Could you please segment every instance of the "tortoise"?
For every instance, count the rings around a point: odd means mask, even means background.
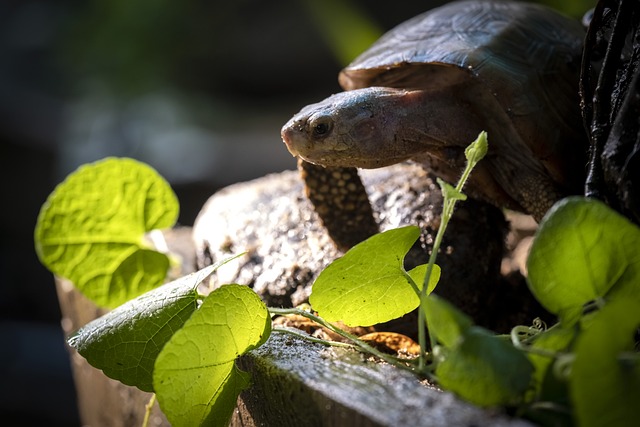
[[[366,51],[340,72],[339,83],[345,91],[303,108],[283,126],[281,136],[290,153],[298,158],[309,196],[329,233],[339,247],[348,248],[378,231],[356,168],[377,168],[408,160],[419,162],[436,175],[451,182],[456,180],[465,165],[464,148],[483,130],[488,131],[489,151],[471,175],[466,193],[497,206],[528,213],[539,221],[555,201],[567,195],[581,193],[584,184],[587,144],[579,109],[578,85],[584,30],[581,24],[544,6],[517,2],[472,0],[453,2],[414,17],[386,33]]]

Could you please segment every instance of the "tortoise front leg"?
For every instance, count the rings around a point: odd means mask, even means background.
[[[369,199],[356,168],[344,167],[333,167],[327,168],[315,165],[299,159],[298,166],[305,184],[306,193],[329,235],[339,249],[345,251],[360,242],[377,233],[379,229],[374,217]]]

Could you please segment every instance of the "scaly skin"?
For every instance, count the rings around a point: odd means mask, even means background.
[[[547,173],[542,163],[538,161],[504,113],[478,85],[461,84],[441,90],[404,90],[374,87],[345,92],[334,95],[319,103],[307,106],[282,128],[282,137],[290,152],[304,161],[331,168],[376,168],[412,159],[423,164],[430,170],[453,183],[464,166],[464,149],[483,129],[488,131],[490,150],[488,155],[472,174],[468,190],[470,194],[496,205],[526,212],[540,220],[553,203],[564,195],[562,188]],[[335,212],[341,203],[335,203],[326,213],[318,212],[328,229],[340,227],[331,223],[338,218],[343,222],[349,214]],[[307,181],[310,196],[315,195],[316,187]],[[335,236],[330,232],[341,247],[346,236]],[[361,194],[349,196],[352,200],[365,200]],[[333,178],[327,177],[324,182],[331,183]],[[314,173],[317,181],[321,169]],[[361,207],[356,211],[365,212]],[[483,101],[475,104],[471,101]]]
[[[301,175],[305,182],[307,196],[314,206],[315,210],[321,219],[330,236],[338,248],[345,251],[360,242],[375,234],[379,231],[366,191],[355,168],[326,168],[299,160],[298,165]]]

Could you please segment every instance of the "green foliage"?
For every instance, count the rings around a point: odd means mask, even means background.
[[[156,289],[165,277],[169,262],[166,256],[150,249],[144,239],[146,231],[173,226],[178,213],[177,200],[167,183],[149,167],[133,160],[112,158],[81,167],[58,186],[42,208],[35,233],[36,246],[41,260],[52,272],[68,278],[81,290],[99,304],[113,306],[124,303],[106,315],[86,325],[69,338],[69,343],[91,364],[112,378],[147,391],[156,391],[162,409],[174,425],[226,425],[240,391],[249,384],[249,375],[237,369],[234,362],[238,356],[263,343],[270,334],[271,321],[266,307],[251,289],[237,285],[224,286],[207,296],[199,309],[197,285],[227,260]]]
[[[459,181],[463,186],[466,181],[470,173],[485,156],[488,152],[489,145],[487,132],[481,131],[478,136],[465,150],[465,159],[467,160],[467,164],[463,172],[463,177]],[[457,189],[461,191],[461,186]]]
[[[633,425],[635,405],[640,399],[640,355],[634,347],[634,333],[640,325],[640,229],[599,201],[576,197],[559,201],[541,223],[532,246],[528,262],[530,289],[547,309],[560,315],[562,323],[535,336],[528,351],[536,369],[535,378],[536,390],[533,402],[540,401],[559,409],[555,422],[563,417],[561,412],[568,411],[573,414],[573,421],[585,426],[608,425]],[[544,419],[549,420],[548,412]]]
[[[35,231],[35,242],[37,253],[42,263],[52,272],[68,279],[89,298],[101,306],[115,307],[161,284],[165,278],[170,263],[166,255],[154,251],[145,240],[145,233],[155,229],[169,228],[175,223],[178,213],[178,201],[168,183],[148,166],[131,159],[110,158],[81,167],[55,188],[41,209]]]
[[[311,304],[326,321],[341,321],[350,326],[367,326],[397,318],[415,309],[419,305],[418,284],[422,285],[426,266],[419,266],[409,272],[405,271],[403,262],[406,254],[420,235],[419,227],[411,226],[392,230],[374,236],[352,248],[341,258],[336,260],[321,273],[314,284],[310,300]],[[437,267],[432,276],[430,286],[435,287],[441,271]]]
[[[465,200],[466,196],[462,192],[464,186],[469,177],[472,170],[488,151],[488,140],[487,133],[482,131],[478,136],[465,150],[466,165],[455,187],[454,187],[440,179],[437,180],[441,188],[443,199],[443,207],[440,222],[430,255],[424,279],[424,283],[431,282],[431,276],[440,247],[448,224],[453,215],[454,209],[457,202],[461,200]],[[422,303],[418,311],[418,335],[421,352],[419,359],[418,372],[424,372],[426,368],[425,363],[425,355],[427,350],[426,323],[425,303],[429,300],[425,297],[434,290],[436,286],[424,285],[420,296]]]
[[[102,370],[109,377],[149,392],[153,391],[152,380],[153,367],[157,356],[165,344],[177,330],[179,330],[196,309],[198,296],[196,289],[197,285],[216,269],[214,265],[148,292],[122,305],[105,315],[87,324],[69,338],[68,343],[80,353],[93,366]]]
[[[451,304],[435,295],[431,295],[423,300],[424,307],[426,314],[426,321],[430,328],[430,332],[437,342],[447,348],[455,348],[463,338],[466,333],[473,325],[472,320],[466,315],[460,311],[454,308]]]
[[[440,360],[436,367],[435,373],[442,387],[477,405],[486,406],[508,405],[518,403],[522,398],[530,383],[533,367],[524,354],[515,348],[507,341],[479,327],[475,326],[467,329],[461,336],[459,341],[453,346],[440,351]]]
[[[399,366],[438,380],[441,386],[480,406],[518,405],[521,412],[541,423],[552,425],[635,425],[635,404],[640,401],[640,357],[633,337],[640,324],[640,229],[598,201],[574,197],[558,202],[540,224],[528,261],[530,290],[548,310],[559,315],[561,322],[549,328],[516,326],[509,340],[479,327],[448,302],[431,293],[441,275],[434,258],[456,201],[464,198],[462,188],[470,170],[486,150],[486,135],[481,134],[467,154],[468,166],[456,187],[441,183],[445,200],[444,213],[429,263],[407,272],[402,261],[419,236],[418,227],[406,227],[381,233],[359,244],[325,269],[314,284],[311,302],[324,319],[309,313],[309,317],[353,342],[356,347]],[[137,297],[84,327],[68,341],[93,365],[112,378],[157,394],[161,408],[174,426],[227,425],[239,393],[251,384],[249,375],[236,367],[235,359],[265,342],[271,331],[270,312],[251,289],[238,285],[224,285],[206,297],[199,307],[196,285],[220,264]],[[172,223],[178,210],[171,208],[175,198],[150,169],[130,160],[111,159],[80,169],[56,189],[43,208],[35,233],[40,259],[57,274],[67,275],[88,294],[102,296],[111,303],[148,288],[141,279],[147,274],[146,256],[154,254],[142,241],[145,231]],[[432,354],[426,367],[425,344],[419,361],[399,361],[383,354],[327,322],[341,320],[350,325],[366,326],[399,317],[419,306],[421,330],[428,325]],[[272,309],[273,313],[284,314],[285,309]],[[157,207],[168,202],[168,208]]]
[[[444,388],[454,392],[468,401],[481,406],[490,406],[512,404],[520,400],[529,386],[533,368],[526,356],[503,338],[496,336],[484,329],[473,325],[472,320],[446,301],[433,294],[425,298],[424,306],[431,335],[436,339],[433,350],[437,356],[436,360],[435,373],[439,382]]]
[[[611,293],[620,293],[631,296],[640,294],[640,230],[628,220],[615,212],[599,201],[572,196],[556,204],[541,223],[535,239],[527,262],[530,288],[540,303],[551,312],[557,314],[565,321],[575,321],[585,303],[607,296]]]
[[[581,427],[611,426],[638,426],[638,405],[640,401],[640,354],[635,350],[634,335],[640,326],[640,300],[626,298],[613,300],[593,316],[584,332],[578,337],[575,348],[575,360],[572,367],[569,382],[571,399],[575,406],[576,420]]]
[[[545,331],[538,330],[538,334],[534,336],[528,356],[534,367],[534,372],[532,380],[532,389],[529,397],[529,401],[561,401],[562,404],[568,404],[567,390],[562,378],[558,378],[562,373],[557,371],[556,359],[570,354],[570,349],[573,342],[578,333],[578,328],[574,327],[566,328],[557,323],[554,327]]]
[[[258,296],[249,287],[237,285],[224,285],[210,294],[199,309],[169,341],[156,359],[153,382],[161,408],[171,423],[176,427],[205,425],[226,426],[231,416],[239,392],[249,385],[249,375],[239,370],[235,364],[236,358],[250,350],[263,344],[269,336],[271,328],[271,319],[267,309]]]

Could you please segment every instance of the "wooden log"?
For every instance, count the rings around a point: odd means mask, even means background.
[[[239,365],[242,369],[250,372],[252,377],[252,387],[241,394],[232,422],[234,427],[275,426],[350,426],[354,427],[429,426],[463,426],[522,427],[531,426],[528,422],[511,418],[496,410],[485,410],[461,401],[453,395],[421,382],[411,373],[371,359],[354,350],[323,346],[281,333],[274,333],[263,346],[240,358]]]

